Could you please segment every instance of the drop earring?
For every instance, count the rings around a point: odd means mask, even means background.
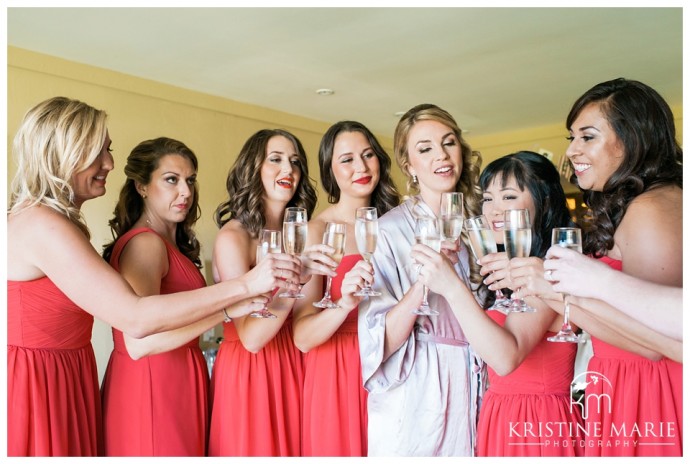
[[[418,179],[416,175],[412,175],[412,182],[413,184],[417,184],[418,183]]]

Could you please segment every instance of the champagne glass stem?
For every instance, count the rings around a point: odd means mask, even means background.
[[[569,320],[570,305],[569,300],[569,295],[568,294],[564,294],[564,322],[563,326],[565,330],[569,331],[573,331],[572,330]]]
[[[324,296],[323,298],[327,301],[331,301],[331,288],[332,280],[331,276],[327,276],[326,288],[325,291]]]
[[[427,305],[428,307],[428,297],[429,289],[425,284],[423,287],[423,297],[422,306],[426,307]]]

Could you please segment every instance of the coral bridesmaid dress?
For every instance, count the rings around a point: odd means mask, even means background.
[[[357,331],[357,307],[349,313],[341,326],[328,341],[305,354],[305,366],[302,450],[304,456],[367,456],[367,392],[363,386]],[[341,297],[341,288],[343,277],[362,257],[358,255],[346,255],[336,270],[337,276],[332,279],[331,293],[334,302]]]
[[[582,424],[579,406],[573,405],[571,413],[570,387],[573,376],[577,345],[569,343],[552,343],[545,339],[554,334],[548,331],[518,368],[506,376],[500,376],[489,367],[489,387],[485,394],[480,411],[477,435],[477,456],[583,456],[583,445],[577,435]],[[488,315],[502,326],[507,316],[499,311],[488,311]]]
[[[101,412],[96,361],[91,343],[93,317],[75,305],[46,277],[30,281],[8,281],[7,434],[7,456],[94,456],[103,454]]]
[[[300,441],[302,398],[304,376],[302,354],[294,345],[292,333],[292,316],[290,315],[274,338],[257,353],[252,353],[245,349],[232,322],[224,323],[224,336],[213,369],[211,388],[212,407],[209,452],[209,456],[301,456]]]
[[[586,443],[586,456],[682,456],[682,365],[666,358],[654,361],[620,349],[592,337],[593,355],[588,366],[586,396],[586,420],[590,433]],[[602,261],[617,270],[622,270],[622,262],[603,256]]]
[[[103,381],[102,393],[105,436],[105,451],[107,456],[205,456],[209,426],[208,371],[204,357],[199,347],[198,338],[194,338],[184,345],[170,351],[134,360],[128,355],[121,330],[112,329],[114,346]],[[169,262],[169,270],[161,283],[161,295],[200,288],[207,284],[195,264],[165,240]],[[128,231],[116,243],[111,258],[111,265],[119,271],[119,258],[128,241],[137,234],[146,232],[155,233],[152,229],[140,228]]]

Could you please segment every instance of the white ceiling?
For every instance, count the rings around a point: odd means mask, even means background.
[[[7,8],[7,42],[11,45],[156,81],[331,123],[343,119],[358,119],[379,134],[391,136],[400,112],[422,102],[436,103],[452,113],[464,129],[478,135],[563,122],[573,100],[597,82],[621,76],[640,80],[656,88],[671,104],[682,104],[682,8]],[[335,94],[329,97],[317,96],[315,89],[334,88]]]

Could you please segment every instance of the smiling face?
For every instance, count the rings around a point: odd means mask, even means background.
[[[613,173],[621,166],[624,158],[623,146],[601,109],[599,103],[592,103],[584,107],[569,129],[571,141],[566,153],[573,166],[579,187],[585,190],[603,191],[604,186]]]
[[[193,200],[197,174],[191,161],[187,157],[177,154],[168,154],[160,158],[157,168],[152,172],[149,184],[142,186],[138,186],[138,190],[145,196],[144,205],[144,216],[152,222],[157,223],[178,223],[183,222],[189,212]]]
[[[261,178],[264,189],[264,198],[269,201],[277,201],[286,204],[291,200],[295,193],[301,177],[301,171],[299,165],[299,157],[296,149],[291,141],[282,135],[277,135],[270,138],[267,144],[266,152],[266,156],[261,167]]]
[[[459,180],[462,170],[461,146],[453,130],[442,123],[432,120],[423,120],[414,124],[410,130],[407,140],[407,151],[409,158],[409,175],[417,176],[421,195],[431,205],[427,197],[431,198],[440,197],[440,193],[454,191]],[[432,199],[433,204],[439,203]]]
[[[110,150],[111,140],[106,132],[106,137],[99,154],[91,164],[85,169],[73,175],[71,180],[71,184],[74,194],[74,203],[78,209],[84,201],[104,195],[106,192],[106,179],[108,174],[114,167],[114,161]]]
[[[367,139],[361,132],[341,132],[335,139],[331,164],[332,172],[340,190],[341,195],[359,198],[364,197],[370,197],[379,181],[380,175],[379,161]]]
[[[533,199],[529,191],[520,189],[514,177],[508,178],[504,187],[503,179],[500,175],[496,175],[491,181],[486,189],[482,194],[482,214],[486,216],[492,226],[496,242],[500,244],[504,243],[504,211],[514,209],[528,209],[531,218],[535,216],[535,207]]]

